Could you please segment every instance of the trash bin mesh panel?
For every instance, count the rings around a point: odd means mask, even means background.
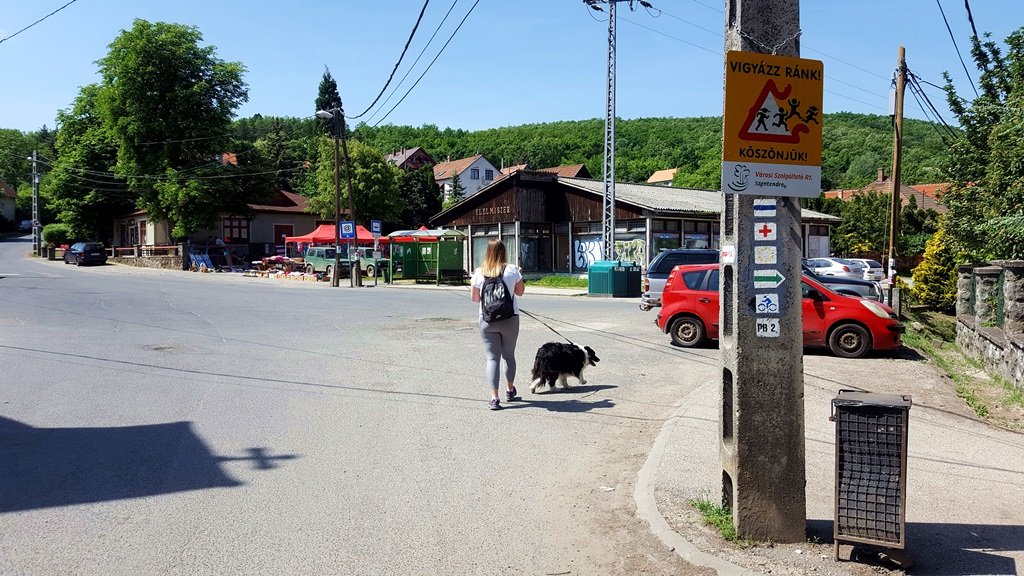
[[[837,441],[839,445],[837,470],[839,491],[837,504],[836,529],[838,535],[899,544],[903,541],[901,478],[903,471],[902,447],[907,414],[906,410],[871,408],[837,409]]]

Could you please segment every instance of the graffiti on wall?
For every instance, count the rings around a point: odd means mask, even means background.
[[[625,241],[615,241],[615,260],[631,261],[644,264],[646,263],[646,242],[642,239],[636,239]]]
[[[603,243],[599,235],[594,237],[581,237],[574,240],[573,261],[574,270],[587,270],[592,262],[602,259],[602,247]]]

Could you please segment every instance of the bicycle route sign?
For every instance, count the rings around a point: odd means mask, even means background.
[[[722,185],[723,192],[769,196],[818,197],[821,192],[823,66],[822,61],[729,50],[726,63]]]

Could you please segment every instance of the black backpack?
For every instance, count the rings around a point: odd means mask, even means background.
[[[494,277],[486,277],[480,291],[482,318],[487,323],[506,319],[515,315],[513,300],[513,296],[500,275]]]

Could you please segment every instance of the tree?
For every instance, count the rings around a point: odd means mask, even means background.
[[[948,74],[946,80],[947,101],[963,128],[962,134],[950,147],[949,161],[944,167],[952,183],[942,199],[949,210],[946,223],[950,241],[965,249],[973,260],[1021,256],[1021,244],[1011,240],[1024,238],[1024,164],[1020,160],[1024,153],[1024,26],[1006,38],[1006,55],[987,34],[985,43],[976,37],[972,37],[972,55],[980,73],[978,81],[979,96],[969,103],[958,95]]]
[[[946,235],[946,218],[941,218],[936,232],[927,243],[922,263],[914,269],[912,276],[914,283],[910,293],[916,302],[941,311],[951,312],[955,306],[957,277],[956,267],[963,259]]]
[[[465,188],[458,173],[453,171],[450,184],[450,188],[443,193],[443,209],[447,209],[461,201]]]
[[[440,212],[442,206],[440,192],[434,180],[432,165],[426,165],[417,170],[408,170],[403,173],[398,195],[404,201],[400,216],[400,226],[409,229],[413,229],[428,223],[430,217]]]
[[[386,160],[378,149],[351,139],[347,144],[352,170],[352,185],[354,189],[355,213],[352,219],[361,222],[376,219],[389,222],[397,219],[400,212],[399,185],[402,171]],[[316,171],[316,189],[309,202],[310,208],[324,218],[332,220],[335,206],[334,140],[325,136],[319,140],[319,158]],[[341,194],[341,207],[344,211],[350,204],[344,160],[339,154],[339,178]]]
[[[314,112],[322,110],[326,111],[330,111],[336,108],[340,109],[341,105],[341,100],[336,81],[333,78],[329,70],[325,68],[318,90],[318,95],[315,101],[315,108]],[[336,126],[331,119],[317,118],[318,133],[323,133],[332,129],[332,126]]]
[[[103,121],[119,145],[115,173],[127,180],[130,189],[138,195],[138,205],[156,218],[167,218],[172,224],[174,238],[186,237],[198,229],[213,227],[222,213],[238,214],[245,211],[247,202],[259,201],[270,190],[255,183],[243,192],[238,178],[244,178],[247,171],[216,161],[222,153],[230,151],[230,122],[235,109],[247,100],[247,90],[242,78],[244,66],[237,62],[226,62],[216,57],[214,46],[200,46],[203,37],[196,27],[136,19],[131,30],[123,31],[110,45],[108,54],[98,61],[102,82],[98,100]]]

